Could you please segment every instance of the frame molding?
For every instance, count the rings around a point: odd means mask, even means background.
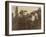
[[[14,36],[23,35],[27,35],[38,34],[45,34],[45,3],[41,3],[33,2],[26,2],[14,1],[5,1],[5,36]],[[15,34],[9,35],[9,3],[22,3],[33,4],[40,4],[44,5],[44,32],[42,33],[33,33],[21,34]]]

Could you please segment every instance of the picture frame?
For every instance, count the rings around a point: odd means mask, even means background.
[[[20,2],[20,1],[5,1],[5,34],[6,36],[16,36],[17,35],[18,36],[18,35],[33,35],[33,34],[45,34],[45,3],[37,3],[37,2]],[[36,10],[37,13],[37,9],[39,9],[40,10],[39,7],[41,8],[41,13],[39,15],[41,15],[40,19],[41,17],[40,26],[38,26],[38,28],[36,27],[36,28],[34,27],[34,28],[32,27],[32,29],[31,28],[29,29],[29,27],[27,28],[27,30],[26,30],[26,27],[24,29],[20,29],[21,26],[19,27],[19,29],[17,29],[18,25],[16,25],[16,22],[15,25],[13,23],[15,22],[13,22],[13,18],[12,17],[14,17],[14,14],[12,13],[12,11],[14,12],[15,9],[17,9],[16,6],[18,7],[18,12],[22,10],[27,10],[27,11],[25,11],[26,13],[28,11],[30,12],[30,11],[35,11]],[[15,29],[14,29],[14,26],[15,26]],[[31,10],[29,11],[29,9]],[[13,16],[12,15],[13,14]],[[26,24],[27,25],[27,23]],[[39,13],[39,12],[38,12]],[[30,14],[30,13],[29,13]],[[26,14],[25,15],[26,15]],[[14,19],[15,20],[15,19]],[[17,19],[16,19],[17,20]],[[20,22],[20,21],[19,21]],[[21,22],[22,22],[22,21]],[[25,22],[24,22],[25,23]],[[13,25],[12,24],[13,24]],[[24,24],[23,25],[24,25]],[[28,24],[29,25],[29,24]],[[32,24],[33,25],[33,24]],[[13,25],[14,25],[14,26]],[[24,30],[25,29],[25,30]]]

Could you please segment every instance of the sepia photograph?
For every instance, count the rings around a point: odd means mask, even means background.
[[[44,13],[45,15],[45,6],[44,8],[45,4],[44,3],[40,3],[28,2],[20,2],[14,1],[16,2],[12,1],[13,2],[9,1],[7,2],[6,3],[6,27],[5,25],[6,29],[6,35],[19,35],[23,34],[21,35],[32,34],[40,34],[45,33],[44,29],[45,31],[44,27],[45,29],[45,25],[44,22],[45,24],[45,20],[44,17],[45,19]]]
[[[37,29],[41,29],[41,8],[40,7],[28,6],[13,6],[12,9],[12,30],[26,30]]]

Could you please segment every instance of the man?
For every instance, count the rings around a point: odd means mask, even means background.
[[[36,29],[37,26],[36,26],[38,23],[38,18],[39,20],[38,16],[37,11],[35,11],[31,13],[32,17],[31,19],[32,23],[31,21],[32,27],[32,29]]]
[[[24,13],[28,11],[24,10],[22,10],[18,13],[20,14],[18,18],[18,29],[16,30],[24,30],[25,28],[25,17]]]

